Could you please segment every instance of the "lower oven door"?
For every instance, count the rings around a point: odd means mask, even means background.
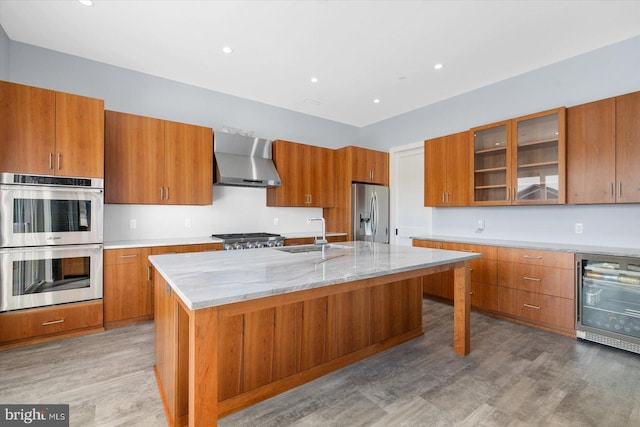
[[[103,247],[100,243],[93,245],[57,246],[5,249],[0,249],[0,312],[97,299],[102,298]]]

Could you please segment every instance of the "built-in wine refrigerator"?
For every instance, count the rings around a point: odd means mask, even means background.
[[[634,258],[618,257],[582,254],[576,254],[577,291],[577,316],[576,329],[578,338],[596,342],[640,354],[640,259]]]

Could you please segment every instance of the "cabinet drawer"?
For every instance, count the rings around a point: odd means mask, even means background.
[[[574,258],[574,254],[569,252],[562,252],[513,248],[500,247],[498,250],[498,260],[501,261],[527,264],[544,266],[571,269],[573,269]]]
[[[482,253],[484,259],[490,259],[494,260],[497,259],[497,247],[493,246],[479,245],[475,244],[459,243],[444,242],[442,245],[442,249],[459,251],[470,252]]]
[[[133,264],[141,261],[145,261],[150,254],[150,248],[128,248],[126,249],[110,249],[104,250],[104,265]]]
[[[420,240],[414,239],[412,242],[413,246],[420,247],[436,249],[441,249],[443,244],[442,242],[426,240]]]
[[[544,294],[557,296],[570,299],[574,299],[575,289],[573,270],[533,265],[503,262],[498,262],[498,285],[511,288]]]
[[[498,307],[501,312],[524,319],[545,324],[551,326],[570,330],[575,328],[575,316],[574,301],[569,299],[503,287],[498,287]]]
[[[10,341],[54,334],[72,330],[93,327],[101,327],[103,323],[103,305],[101,300],[82,303],[78,303],[12,312],[0,314],[0,323],[4,325],[0,330],[0,342]]]

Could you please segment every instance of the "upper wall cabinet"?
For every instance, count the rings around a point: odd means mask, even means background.
[[[640,159],[640,91],[629,94],[568,108],[568,144],[567,148],[568,194],[568,203],[577,204],[616,203],[640,203],[640,175],[637,170]]]
[[[104,102],[101,100],[6,82],[0,80],[0,170],[6,172],[98,178],[104,177]]]
[[[110,111],[106,111],[105,150],[105,203],[197,205],[207,205],[212,203],[213,169],[213,150],[212,129],[203,127]]]
[[[384,185],[388,185],[389,181],[389,153],[353,146],[349,146],[342,149],[345,153],[346,164],[345,167],[350,168],[351,172],[351,181]]]
[[[468,131],[424,141],[424,205],[436,207],[447,206],[469,206],[469,200],[469,136]]]
[[[566,149],[565,140],[566,108],[560,108],[471,129],[470,133],[473,149],[471,155],[473,174],[473,200],[476,205],[543,204],[565,204]]]
[[[332,207],[335,203],[335,169],[334,150],[326,148],[286,141],[278,140],[273,142],[273,150],[272,157],[281,180],[282,186],[267,188],[267,206],[314,207]]]

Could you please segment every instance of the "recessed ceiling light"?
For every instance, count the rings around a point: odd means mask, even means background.
[[[93,1],[91,0],[78,0],[80,4],[87,6],[91,6],[93,5]]]
[[[228,46],[224,46],[222,49],[223,53],[227,54],[231,54],[233,51],[233,49],[232,48]]]
[[[436,70],[439,70],[443,68],[443,64],[442,63],[438,63],[434,65],[434,69]]]
[[[377,104],[380,103],[380,99],[377,99],[377,98],[373,100],[373,103]]]
[[[313,83],[318,83],[319,81],[320,80],[316,77],[311,77],[310,81]]]

